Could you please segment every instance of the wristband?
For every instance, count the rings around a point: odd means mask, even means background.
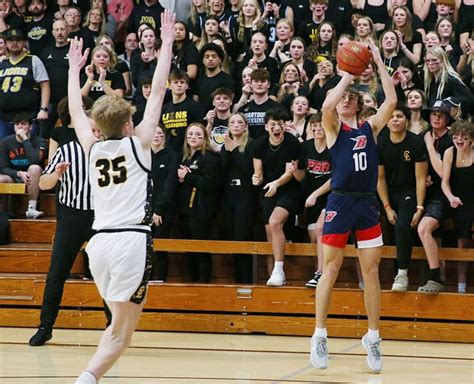
[[[418,209],[422,211],[424,211],[425,210],[423,206],[421,205],[417,205],[416,207],[417,211]]]
[[[386,203],[383,207],[384,209],[388,207],[390,207],[390,203]]]

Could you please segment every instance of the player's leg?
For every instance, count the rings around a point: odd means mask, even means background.
[[[130,302],[107,302],[112,313],[112,324],[107,328],[102,336],[96,352],[87,365],[86,371],[92,374],[98,380],[108,371],[130,345],[133,333],[137,326],[143,308],[144,302],[137,304]]]
[[[379,246],[375,248],[371,248],[359,249],[359,261],[365,285],[364,292],[364,298],[368,319],[369,329],[376,330],[380,329],[379,328],[380,298],[379,267],[381,254]]]
[[[359,249],[359,260],[365,284],[364,293],[364,300],[367,313],[369,326],[368,333],[363,336],[362,343],[367,352],[367,363],[370,369],[375,373],[379,373],[382,368],[382,357],[380,347],[381,339],[379,333],[380,301],[379,267],[380,261],[380,247],[374,248]]]

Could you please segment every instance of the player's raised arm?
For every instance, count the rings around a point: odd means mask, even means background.
[[[392,116],[392,114],[395,109],[397,102],[397,97],[394,85],[390,76],[381,57],[380,51],[373,41],[371,41],[369,46],[372,54],[373,60],[378,69],[379,74],[385,95],[385,99],[375,115],[369,118],[369,122],[373,130],[375,137],[376,137],[378,133],[388,122]]]
[[[150,147],[154,135],[158,124],[161,113],[162,105],[166,90],[166,85],[168,78],[171,64],[172,54],[172,47],[174,39],[175,31],[174,32],[176,18],[174,13],[166,9],[161,15],[161,33],[162,43],[156,68],[155,69],[152,82],[151,93],[146,105],[142,122],[135,128],[135,133],[140,139],[144,147]]]
[[[76,37],[71,41],[68,56],[69,65],[68,80],[68,105],[72,123],[80,143],[85,153],[89,153],[89,150],[92,144],[98,140],[93,134],[89,121],[83,109],[82,98],[80,84],[80,72],[85,64],[89,53],[89,49],[86,49],[82,54],[83,40]]]
[[[333,89],[328,92],[325,100],[322,106],[322,125],[326,135],[329,142],[333,142],[335,140],[334,135],[338,136],[337,135],[339,128],[339,123],[338,116],[336,112],[336,106],[341,99],[347,87],[353,82],[354,76],[346,72],[341,71],[343,74],[341,79],[337,85]]]

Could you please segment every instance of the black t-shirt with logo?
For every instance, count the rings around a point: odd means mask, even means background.
[[[44,47],[54,42],[52,34],[52,29],[53,19],[49,17],[45,16],[41,20],[37,21],[32,20],[25,24],[25,32],[27,36],[30,50],[31,54],[38,55],[40,54]]]
[[[224,139],[227,134],[229,130],[228,127],[228,123],[229,119],[220,119],[215,116],[209,138],[212,144],[216,150],[220,150],[224,143]]]
[[[280,104],[273,100],[269,98],[267,101],[259,105],[252,101],[246,105],[240,108],[239,111],[245,114],[247,120],[249,132],[249,136],[255,139],[263,136],[267,136],[265,129],[265,125],[264,120],[266,112],[267,111],[272,108],[283,108]]]
[[[383,165],[385,169],[385,177],[389,191],[400,192],[410,191],[416,189],[415,163],[420,162],[428,161],[428,156],[425,144],[423,138],[407,130],[405,139],[399,143],[392,143],[389,132],[378,136],[378,143],[377,141],[379,165]]]
[[[166,146],[180,153],[182,152],[185,136],[185,131],[189,124],[198,122],[201,123],[204,117],[204,110],[200,104],[189,97],[187,97],[182,102],[174,104],[172,101],[165,104],[162,109],[161,121],[166,130]]]
[[[325,182],[331,178],[332,167],[331,162],[331,156],[328,148],[326,147],[322,152],[318,152],[315,147],[314,139],[305,141],[301,145],[301,149],[298,166],[299,169],[305,169],[306,173],[302,185],[307,196],[322,186]]]
[[[105,81],[113,90],[119,89],[126,90],[126,87],[124,79],[121,73],[112,69],[111,71],[107,71]],[[100,75],[95,74],[93,82],[88,95],[91,99],[96,100],[106,94],[102,86],[98,80]],[[87,80],[87,78],[84,74],[82,77],[81,86],[83,86]]]

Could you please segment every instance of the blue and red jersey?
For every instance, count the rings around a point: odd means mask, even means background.
[[[377,149],[371,126],[368,122],[360,123],[357,128],[353,128],[342,122],[336,141],[330,149],[332,165],[331,185],[332,189],[359,193],[376,192],[378,173],[378,166]]]

